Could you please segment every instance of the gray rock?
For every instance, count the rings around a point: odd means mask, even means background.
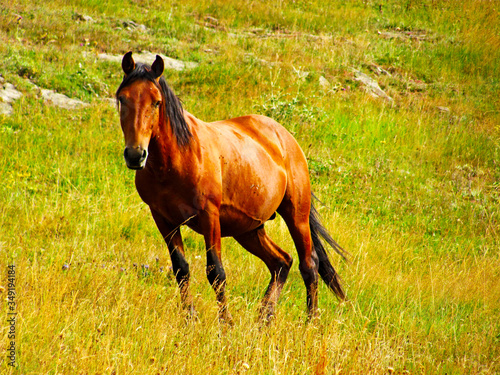
[[[138,30],[139,31],[145,32],[148,30],[146,26],[142,24],[139,24],[131,20],[126,20],[121,24],[130,31]]]
[[[372,63],[370,66],[370,69],[378,76],[383,75],[381,74],[386,75],[392,77],[392,74],[386,70],[381,67],[377,65]]]
[[[440,112],[444,112],[445,113],[450,112],[450,109],[448,107],[440,106],[436,106],[436,107]]]
[[[22,97],[23,94],[17,90],[16,89],[13,84],[7,83],[3,83],[0,87],[0,99],[4,102],[9,103]]]
[[[4,78],[0,76],[0,114],[8,116],[12,115],[13,109],[11,103],[16,100],[20,99],[24,95],[16,89],[11,83],[5,82]]]
[[[91,23],[95,22],[95,20],[91,17],[90,16],[78,13],[74,13],[73,15],[73,19],[77,21],[81,21]]]
[[[88,106],[89,104],[79,100],[70,98],[65,95],[57,93],[53,90],[41,89],[29,80],[28,82],[33,90],[38,90],[46,103],[50,103],[56,106],[67,109],[75,109]],[[14,85],[7,83],[0,83],[0,114],[8,115],[12,115],[13,111],[11,103],[16,100],[20,99],[23,95],[22,93],[15,89]]]
[[[320,76],[319,80],[319,84],[322,88],[327,89],[329,89],[331,87],[331,83],[323,76]]]
[[[320,76],[318,82],[321,87],[325,92],[334,93],[338,92],[340,89],[345,90],[339,82],[331,82],[323,76]]]
[[[83,15],[82,17],[85,22],[87,22],[92,23],[96,21],[91,17],[87,15]]]
[[[380,87],[377,81],[376,81],[367,75],[359,71],[355,70],[355,80],[362,83],[367,91],[370,95],[376,98],[382,98],[390,102],[393,102],[393,99],[384,92]]]
[[[52,90],[45,89],[41,89],[41,94],[46,103],[50,103],[56,106],[66,109],[76,109],[84,107],[89,106],[89,104],[79,100],[70,98],[65,95],[56,92]]]

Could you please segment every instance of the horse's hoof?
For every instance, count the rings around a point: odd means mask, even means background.
[[[234,322],[232,317],[230,313],[226,311],[223,311],[219,316],[219,322],[224,325],[231,326],[231,327],[234,326]]]

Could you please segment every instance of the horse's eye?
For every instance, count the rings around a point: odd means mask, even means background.
[[[161,101],[157,101],[154,103],[154,107],[157,108],[161,105]]]

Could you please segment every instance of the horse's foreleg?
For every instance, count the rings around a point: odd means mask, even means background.
[[[165,221],[162,216],[152,210],[153,217],[158,228],[162,234],[168,247],[172,263],[172,268],[179,287],[183,308],[186,309],[191,317],[195,315],[195,312],[192,299],[189,290],[189,282],[190,276],[189,265],[185,258],[181,233],[180,228],[176,228]]]
[[[191,317],[196,315],[193,304],[192,298],[189,292],[189,282],[190,276],[189,265],[185,258],[182,246],[182,241],[180,233],[180,229],[177,229],[177,233],[173,236],[171,244],[169,248],[173,271],[175,275],[179,287],[182,305],[188,312]],[[178,237],[180,241],[176,241]]]
[[[227,302],[225,292],[226,280],[226,276],[221,259],[221,234],[220,223],[218,214],[210,214],[206,213],[200,213],[200,222],[202,226],[202,230],[205,240],[207,255],[207,261],[206,272],[208,280],[215,292],[217,301],[219,306],[219,317],[220,321],[232,324],[232,318],[227,308]]]

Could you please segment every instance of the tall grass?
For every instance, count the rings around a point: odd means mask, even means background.
[[[6,302],[1,302],[0,365],[2,373],[214,373],[289,374],[378,373],[495,373],[500,371],[500,302],[499,233],[500,198],[499,35],[498,10],[493,2],[420,1],[284,2],[185,1],[181,2],[51,1],[40,3],[24,0],[0,5],[0,73],[26,95],[14,104],[14,116],[0,118],[0,295],[7,297],[7,265],[16,264],[17,319],[16,334],[16,370],[7,365],[8,332]],[[193,280],[192,286],[199,319],[186,321],[164,243],[133,185],[133,174],[125,168],[122,158],[122,138],[115,107],[101,98],[112,98],[122,76],[119,65],[96,59],[98,52],[123,53],[129,50],[148,50],[199,63],[197,69],[164,73],[189,112],[208,121],[256,112],[276,118],[295,135],[308,157],[314,191],[324,203],[320,208],[324,223],[351,256],[349,264],[331,256],[342,278],[350,301],[339,304],[324,285],[320,291],[320,320],[306,325],[305,290],[295,261],[280,301],[276,321],[264,329],[256,320],[259,303],[269,276],[264,264],[229,239],[223,241],[223,260],[227,273],[230,308],[236,323],[232,328],[218,324],[215,298],[205,276],[205,252],[202,239],[188,229],[183,231]],[[91,103],[91,107],[69,111],[47,105],[30,82]],[[370,74],[394,100],[394,105],[370,97],[354,78],[354,69]],[[265,226],[273,239],[295,257],[295,250],[284,223],[280,218]],[[130,19],[147,27],[148,31],[128,30],[122,23]],[[328,89],[319,84],[320,76],[331,82]],[[90,15],[95,22],[83,22],[79,15]],[[376,66],[391,74],[377,75]]]

